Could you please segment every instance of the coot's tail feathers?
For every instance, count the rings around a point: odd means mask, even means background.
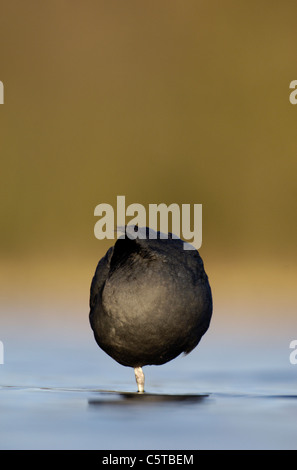
[[[133,255],[139,255],[145,259],[152,260],[156,258],[152,251],[148,249],[145,245],[141,244],[138,239],[131,239],[126,236],[124,238],[120,238],[115,242],[113,253],[110,261],[110,265],[109,276],[117,269],[126,264],[126,263],[129,258],[132,260]]]

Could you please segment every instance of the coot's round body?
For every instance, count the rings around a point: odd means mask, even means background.
[[[105,352],[122,365],[136,369],[146,365],[161,365],[173,359],[182,353],[188,353],[197,346],[201,338],[208,329],[212,313],[212,299],[211,290],[202,260],[197,250],[185,250],[183,241],[170,235],[168,239],[162,239],[157,231],[157,239],[130,239],[127,235],[117,240],[115,244],[99,262],[91,284],[90,303],[90,322],[97,343]]]

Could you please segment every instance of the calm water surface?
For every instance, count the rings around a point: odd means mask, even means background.
[[[75,327],[36,316],[30,323],[17,317],[14,321],[10,313],[10,322],[2,324],[1,339],[4,345],[4,364],[0,366],[0,449],[236,449],[297,449],[297,366],[289,363],[289,343],[295,337],[292,328],[250,329],[243,325],[230,331],[219,325],[210,330],[196,350],[186,357],[182,356],[162,367],[145,367],[147,396],[134,395],[136,388],[133,370],[119,365],[98,349],[86,320]]]

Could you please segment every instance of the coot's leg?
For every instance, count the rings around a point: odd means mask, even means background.
[[[137,382],[138,390],[139,393],[143,393],[144,391],[144,383],[145,377],[144,379],[144,374],[141,367],[135,367],[134,369],[136,381]]]

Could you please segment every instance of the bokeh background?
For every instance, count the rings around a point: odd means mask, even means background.
[[[94,207],[103,202],[116,206],[116,195],[125,195],[127,204],[178,203],[203,204],[203,243],[200,249],[214,294],[213,332],[221,337],[235,325],[252,342],[261,325],[266,332],[278,334],[285,325],[289,333],[282,345],[287,362],[289,341],[297,336],[296,313],[296,207],[297,107],[289,102],[289,83],[296,78],[297,6],[294,1],[274,2],[266,0],[239,2],[234,0],[220,1],[101,1],[1,1],[0,30],[0,80],[4,83],[5,103],[0,107],[1,209],[0,252],[1,314],[2,330],[9,321],[18,333],[26,326],[36,337],[47,328],[59,329],[62,321],[88,329],[88,302],[90,282],[97,263],[111,243],[94,238]]]

